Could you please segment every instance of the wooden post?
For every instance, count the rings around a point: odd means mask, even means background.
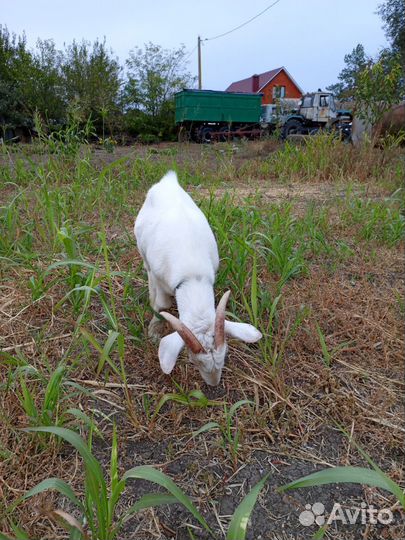
[[[198,37],[198,89],[201,90],[202,88],[202,74],[201,55],[201,39],[199,35]]]

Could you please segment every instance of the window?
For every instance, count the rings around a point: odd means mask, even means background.
[[[302,101],[302,105],[300,105],[304,108],[312,107],[313,101],[313,96],[305,96]]]
[[[320,107],[328,107],[329,103],[329,95],[321,95],[320,98]]]
[[[274,86],[273,89],[273,98],[284,98],[286,94],[286,87],[284,86]]]

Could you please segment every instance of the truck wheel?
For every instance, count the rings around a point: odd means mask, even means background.
[[[202,143],[210,143],[212,138],[212,128],[206,127],[200,131],[200,139]]]
[[[303,128],[302,124],[299,120],[293,119],[291,119],[286,122],[283,127],[282,132],[282,138],[285,139],[290,135],[297,134],[301,134],[303,130]]]
[[[337,121],[332,125],[332,129],[340,139],[344,142],[350,142],[351,138],[351,124],[350,124],[346,122],[341,122]]]
[[[219,129],[221,134],[220,137],[220,141],[223,142],[227,142],[231,140],[232,140],[232,134],[231,130],[228,126],[224,126]]]

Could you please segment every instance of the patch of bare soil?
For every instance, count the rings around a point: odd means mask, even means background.
[[[197,195],[202,195],[208,197],[214,195],[217,200],[229,194],[234,202],[243,202],[248,198],[252,198],[257,202],[265,204],[278,203],[293,203],[300,208],[314,202],[323,204],[332,202],[338,199],[344,199],[347,195],[347,189],[343,185],[321,182],[323,183],[307,183],[279,184],[272,182],[264,181],[260,182],[256,180],[249,183],[248,187],[244,184],[233,183],[229,187],[221,185],[221,187],[210,188],[206,188],[199,186],[192,188],[192,192]],[[375,186],[367,191],[367,198],[377,200],[382,198],[381,188]],[[362,197],[364,196],[364,190],[358,188],[351,191],[351,195]]]
[[[336,197],[345,197],[345,190],[339,189],[332,185],[318,184],[307,184],[281,185],[273,184],[262,185],[265,183],[255,183],[248,187],[240,185],[240,186],[233,184],[230,188],[222,187],[211,190],[204,188],[195,188],[196,192],[205,196],[209,196],[213,192],[216,198],[222,198],[225,194],[229,194],[237,201],[242,201],[249,197],[258,197],[267,202],[273,202],[278,203],[283,202],[310,202],[314,201],[325,202]]]

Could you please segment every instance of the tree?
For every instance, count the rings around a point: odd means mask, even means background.
[[[55,48],[55,43],[51,40],[38,40],[36,50],[32,51],[22,51],[18,56],[16,63],[16,80],[19,90],[19,94],[21,102],[21,107],[27,117],[31,118],[38,113],[43,122],[51,125],[62,122],[65,116],[65,105],[63,97],[63,86],[60,67],[61,65],[62,53]]]
[[[166,102],[171,99],[174,93],[194,83],[194,79],[186,68],[186,50],[184,45],[175,50],[167,50],[158,45],[147,43],[143,49],[136,47],[132,50],[126,63],[128,70],[128,79],[125,89],[125,99],[127,107],[140,109],[155,118],[161,114]]]
[[[3,129],[25,123],[24,112],[24,101],[22,93],[22,79],[29,70],[32,63],[32,58],[27,49],[25,36],[17,36],[9,32],[6,26],[0,26],[0,123]]]
[[[64,105],[61,95],[60,58],[60,52],[56,50],[53,41],[38,41],[37,50],[33,52],[27,48],[25,36],[18,37],[10,33],[5,26],[0,31],[0,122],[5,126],[13,127],[20,126],[33,127],[33,115],[38,112],[43,120],[60,120],[64,113]]]
[[[33,57],[36,76],[32,86],[32,93],[34,97],[32,105],[32,109],[39,113],[44,120],[51,123],[60,123],[66,119],[66,103],[64,95],[62,72],[63,53],[55,48],[55,43],[51,40],[40,40],[39,38]]]
[[[387,0],[379,6],[378,13],[384,21],[384,27],[387,37],[391,43],[394,54],[398,54],[399,56],[403,72],[405,75],[405,0]]]
[[[355,94],[356,104],[356,115],[364,120],[372,126],[377,124],[381,119],[385,112],[389,110],[392,106],[400,100],[402,90],[401,86],[402,78],[402,68],[398,57],[393,56],[391,51],[384,51],[375,63],[371,64],[361,71],[357,80],[357,86]]]
[[[345,99],[349,100],[353,99],[357,87],[359,75],[364,68],[369,65],[370,59],[366,54],[362,44],[358,44],[352,51],[352,52],[344,56],[345,67],[342,70],[338,76],[339,82],[326,88],[335,94],[340,99]]]
[[[97,40],[92,45],[88,42],[83,40],[80,44],[75,41],[66,48],[62,66],[63,79],[68,110],[76,115],[79,120],[86,121],[90,116],[99,126],[106,121],[111,130],[113,118],[118,109],[118,101],[121,82],[120,76],[121,68],[118,61],[106,47],[105,41],[101,42]]]

